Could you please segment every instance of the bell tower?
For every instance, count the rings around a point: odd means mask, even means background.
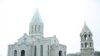
[[[29,35],[32,37],[39,38],[43,37],[43,23],[40,15],[38,10],[37,8],[32,19],[29,25]]]
[[[81,56],[94,56],[94,51],[93,42],[92,35],[93,37],[92,33],[86,24],[87,23],[85,23],[83,28],[80,34],[81,43],[81,47],[80,52],[81,50]]]

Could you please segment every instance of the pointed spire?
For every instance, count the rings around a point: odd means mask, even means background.
[[[29,26],[29,32],[30,36],[43,36],[43,28],[44,24],[43,23],[40,15],[38,10],[37,8],[32,19]]]
[[[87,22],[84,22],[84,26],[82,30],[82,32],[91,32],[86,23]]]
[[[43,23],[41,17],[37,8],[36,9],[36,10],[32,19],[31,23]]]

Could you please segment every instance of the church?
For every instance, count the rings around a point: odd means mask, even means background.
[[[80,39],[81,39],[80,43],[81,49],[80,47],[80,51],[79,53],[71,54],[65,54],[67,53],[66,46],[67,45],[60,44],[56,36],[55,35],[51,37],[44,37],[43,33],[44,25],[42,21],[42,19],[39,13],[38,9],[37,8],[32,19],[29,25],[29,34],[24,33],[22,37],[18,39],[18,42],[16,42],[13,44],[8,45],[8,56],[100,56],[100,52],[97,52],[94,50],[94,46],[92,45],[94,45],[92,37],[93,35],[91,31],[86,24],[87,23],[85,23],[83,28],[80,34]]]
[[[8,56],[66,56],[66,46],[62,44],[60,44],[56,36],[55,35],[51,37],[44,37],[43,32],[44,25],[42,21],[41,17],[38,10],[36,8],[36,10],[32,19],[29,25],[29,35],[25,33],[24,33],[22,37],[18,39],[18,42],[16,42],[13,44],[8,45]]]

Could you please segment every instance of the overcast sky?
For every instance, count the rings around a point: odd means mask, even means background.
[[[100,19],[100,0],[0,0],[0,56],[7,56],[7,49],[9,44],[14,44],[12,43],[17,42],[17,38],[18,39],[25,33],[29,34],[29,24],[34,14],[35,9],[38,8],[39,11],[42,18],[42,20],[44,23],[44,36],[47,37],[55,35],[57,36],[57,38],[61,44],[65,44],[67,47],[67,53],[72,53],[79,52],[80,50],[80,33],[84,24],[84,21],[86,21],[86,23],[92,32],[93,34],[94,46],[95,50],[100,51]]]

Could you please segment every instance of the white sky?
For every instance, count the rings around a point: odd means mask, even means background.
[[[35,9],[36,9],[37,7],[40,12],[40,14],[44,23],[44,36],[51,36],[56,35],[58,39],[61,44],[65,44],[67,47],[67,53],[72,53],[79,52],[80,50],[80,35],[79,37],[82,28],[84,24],[84,22],[85,20],[87,24],[91,30],[93,34],[94,46],[95,50],[96,50],[100,51],[100,25],[99,27],[100,21],[100,0],[0,0],[0,56],[7,56],[7,50],[8,44],[12,44],[18,40],[24,33],[28,33],[29,25],[30,22],[34,14]]]

